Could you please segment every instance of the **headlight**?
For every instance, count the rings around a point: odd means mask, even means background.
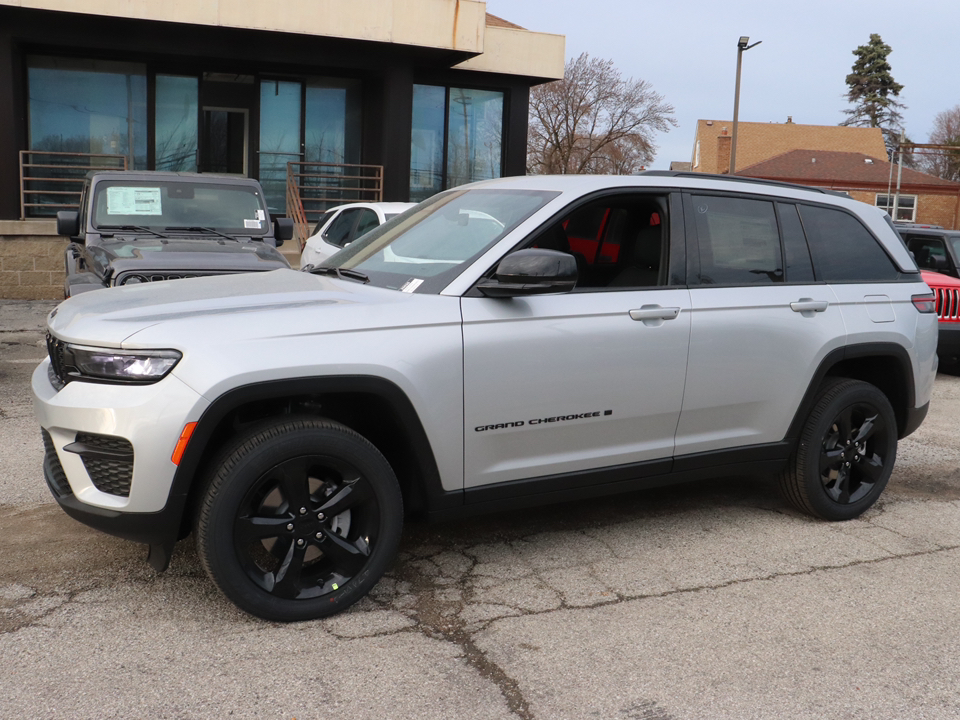
[[[147,383],[156,382],[168,374],[181,358],[182,354],[175,350],[121,350],[73,345],[68,343],[63,346],[62,364],[64,371],[75,379],[112,382]]]

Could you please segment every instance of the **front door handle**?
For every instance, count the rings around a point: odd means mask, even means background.
[[[677,307],[663,307],[659,305],[645,305],[638,309],[630,310],[629,314],[632,319],[637,321],[654,320],[670,320],[675,319],[679,315],[681,308]]]
[[[810,298],[801,298],[799,301],[791,302],[789,307],[795,312],[805,313],[816,312],[824,312],[827,308],[830,302],[826,301],[816,301]]]

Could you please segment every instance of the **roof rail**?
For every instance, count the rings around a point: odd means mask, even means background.
[[[704,178],[723,181],[729,181],[776,186],[795,189],[799,189],[842,197],[849,198],[849,194],[845,192],[787,182],[725,174],[704,173],[688,171],[647,170],[639,173],[639,175],[669,177],[692,178]]]

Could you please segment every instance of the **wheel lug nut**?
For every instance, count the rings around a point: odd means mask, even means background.
[[[317,519],[320,521],[324,521],[326,518],[325,514],[321,512],[321,513],[318,514]]]
[[[305,515],[307,513],[307,509],[305,507],[301,507],[303,508],[300,508],[299,512],[301,515]]]
[[[298,547],[302,547],[303,546],[305,541],[302,539],[298,539],[296,543]]]
[[[324,540],[324,536],[323,533],[319,532],[317,532],[316,535],[316,539],[322,541]]]
[[[285,526],[288,531],[292,531],[294,528],[294,527],[293,523],[289,523]]]

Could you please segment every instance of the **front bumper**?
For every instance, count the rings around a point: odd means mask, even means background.
[[[942,361],[947,362],[954,361],[960,359],[960,322],[944,322],[942,321],[938,323],[939,328],[938,337],[938,345],[937,352]]]
[[[92,526],[115,535],[148,542],[155,532],[153,524],[162,524],[176,468],[171,458],[184,424],[198,419],[209,403],[173,375],[151,385],[111,385],[74,381],[57,391],[48,378],[49,359],[36,368],[32,378],[35,415],[45,435],[44,474],[56,499],[68,514]],[[132,470],[128,482],[119,490],[97,477],[89,456],[77,450],[87,436],[105,436],[132,448]]]

